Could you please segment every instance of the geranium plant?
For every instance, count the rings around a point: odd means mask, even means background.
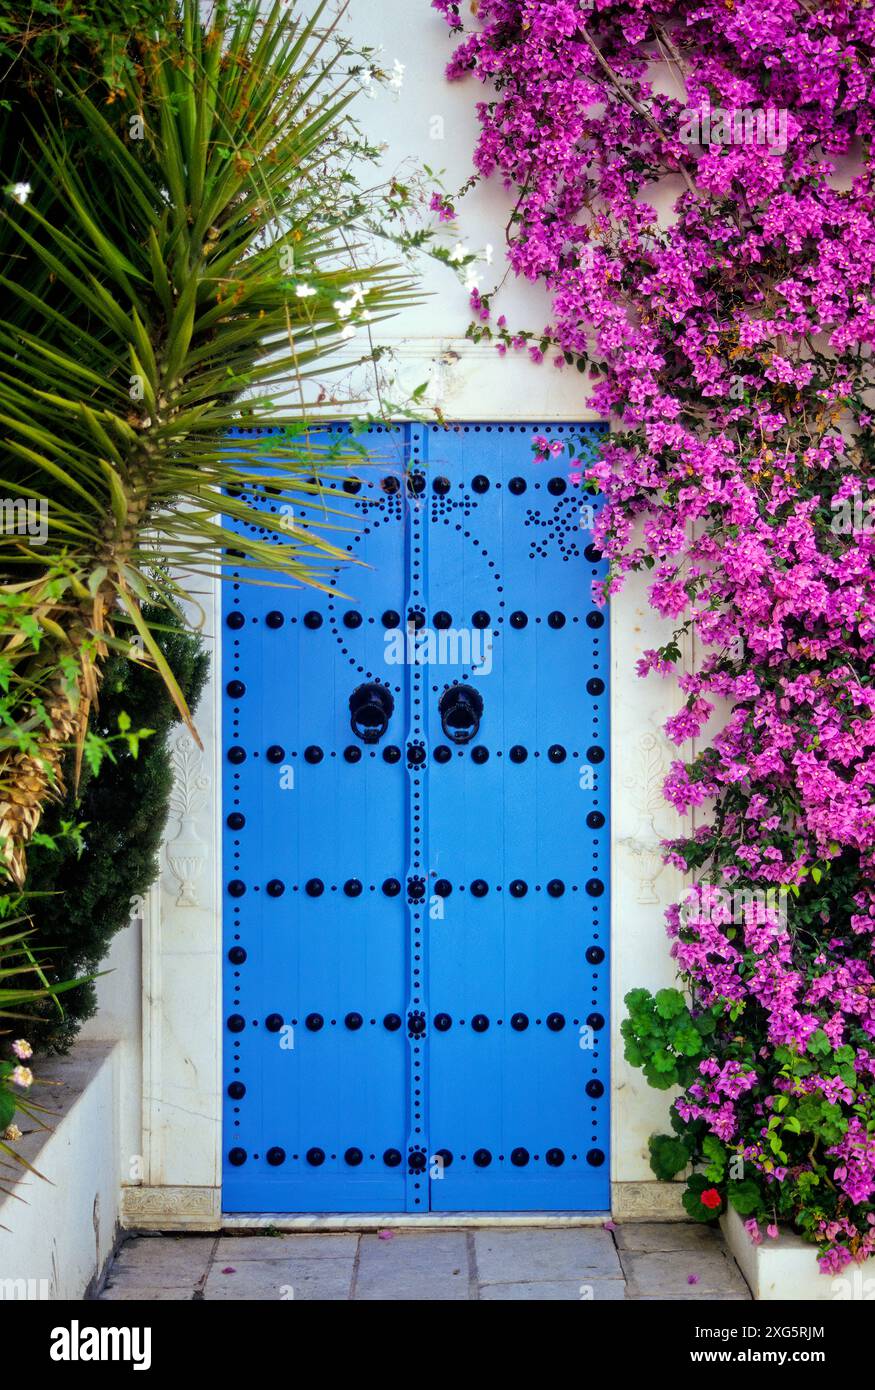
[[[665,853],[694,883],[684,902],[669,910],[668,925],[683,990],[628,995],[627,1056],[657,1088],[682,1088],[671,1109],[674,1134],[652,1140],[652,1165],[661,1178],[692,1169],[684,1204],[696,1219],[712,1220],[734,1204],[757,1241],[785,1218],[820,1245],[821,1267],[831,1273],[875,1250],[874,720],[875,591],[872,445],[875,229],[872,151],[875,9],[853,0],[480,0],[477,31],[462,38],[448,69],[452,78],[472,72],[487,86],[475,159],[478,177],[501,176],[513,197],[507,252],[515,274],[543,282],[552,297],[552,324],[535,333],[510,329],[483,288],[473,294],[474,333],[590,378],[587,404],[619,422],[595,465],[575,468],[608,499],[597,526],[611,565],[602,600],[632,571],[650,570],[650,603],[677,631],[640,663],[640,675],[674,673],[689,633],[697,662],[677,674],[684,702],[665,729],[680,751],[665,785],[666,798],[692,825]],[[433,0],[455,30],[462,29],[459,4]],[[453,217],[454,200],[443,194],[440,215]]]

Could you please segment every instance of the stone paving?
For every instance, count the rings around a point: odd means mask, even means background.
[[[750,1299],[749,1290],[718,1232],[685,1223],[631,1223],[609,1227],[433,1229],[372,1232],[201,1236],[143,1235],[126,1240],[108,1274],[102,1300],[189,1300],[420,1301],[739,1300]]]

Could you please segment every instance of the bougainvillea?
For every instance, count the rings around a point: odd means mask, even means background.
[[[464,35],[459,4],[433,0],[461,38],[447,72],[452,79],[473,72],[486,86],[475,158],[477,177],[502,177],[513,202],[507,254],[516,275],[543,282],[552,297],[552,323],[539,333],[510,329],[480,288],[471,333],[582,373],[583,400],[619,425],[580,483],[605,494],[598,539],[612,561],[603,599],[632,571],[650,570],[650,602],[677,630],[662,649],[646,652],[639,673],[665,676],[681,662],[681,636],[693,634],[696,663],[678,673],[684,703],[665,730],[679,749],[664,794],[692,828],[665,851],[696,885],[668,915],[672,947],[685,990],[628,996],[627,1055],[657,1087],[683,1087],[671,1110],[674,1133],[651,1141],[654,1169],[663,1177],[694,1167],[684,1201],[691,1215],[711,1220],[732,1202],[757,1240],[788,1218],[821,1246],[821,1268],[830,1273],[875,1251],[875,718],[875,454],[873,450],[875,307],[875,7],[866,0],[479,0],[476,32]],[[453,199],[441,194],[440,215],[453,217]]]

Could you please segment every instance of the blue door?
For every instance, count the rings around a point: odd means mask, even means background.
[[[609,826],[608,625],[589,588],[606,569],[590,538],[591,499],[568,479],[568,456],[534,463],[532,434],[599,440],[602,426],[463,424],[368,429],[363,459],[344,425],[329,433],[349,453],[325,472],[323,497],[294,517],[324,529],[326,500],[335,540],[357,562],[326,572],[326,591],[245,584],[232,572],[224,596],[225,1012],[224,1210],[231,1212],[602,1210],[608,1208]]]

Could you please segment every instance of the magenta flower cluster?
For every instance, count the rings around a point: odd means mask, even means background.
[[[742,1160],[760,1195],[751,1222],[789,1219],[821,1245],[822,1266],[832,1273],[875,1247],[875,969],[875,526],[872,421],[875,414],[875,5],[862,0],[479,0],[476,32],[465,35],[457,2],[432,0],[461,38],[447,70],[452,79],[473,73],[486,87],[474,160],[479,177],[501,177],[513,202],[507,252],[513,272],[549,290],[552,322],[542,332],[510,331],[482,290],[474,296],[475,334],[580,372],[589,405],[618,425],[596,463],[580,465],[584,482],[605,494],[598,539],[612,561],[607,597],[630,571],[650,571],[650,603],[676,630],[662,649],[646,652],[638,671],[664,677],[679,660],[681,635],[695,633],[698,667],[679,676],[684,703],[665,728],[678,750],[664,793],[682,816],[698,808],[699,829],[665,847],[671,861],[696,876],[701,895],[720,891],[727,910],[670,914],[669,929],[694,1020],[707,1008],[717,1017],[707,1056],[674,1109],[697,1158],[705,1134]],[[749,902],[783,892],[786,907],[752,912]],[[547,458],[551,440],[534,445]]]

